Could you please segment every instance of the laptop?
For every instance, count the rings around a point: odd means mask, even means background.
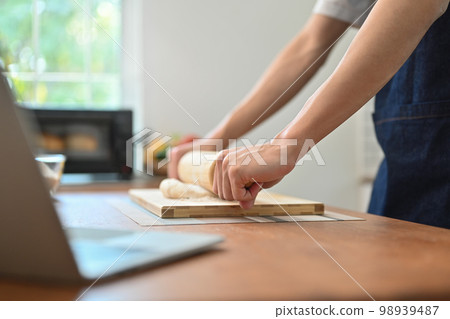
[[[6,78],[0,72],[0,249],[0,276],[10,276],[62,282],[73,282],[105,278],[139,268],[152,266],[175,260],[211,249],[215,245],[223,240],[222,236],[207,234],[162,232],[151,229],[140,232],[113,230],[83,229],[63,229],[44,180],[35,161],[24,120],[14,102],[14,98]]]

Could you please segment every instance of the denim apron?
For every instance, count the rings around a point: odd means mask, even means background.
[[[376,177],[368,212],[376,214],[436,226],[450,228],[450,58],[450,8],[430,28],[414,52],[397,73],[377,95],[373,117],[377,138],[385,156]]]

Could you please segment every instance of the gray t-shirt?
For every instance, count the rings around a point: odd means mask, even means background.
[[[352,24],[356,27],[360,27],[364,22],[371,10],[372,6],[376,0],[318,0],[313,10],[313,12],[331,17]]]

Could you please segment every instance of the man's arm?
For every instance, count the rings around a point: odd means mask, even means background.
[[[330,51],[330,47],[348,27],[348,23],[324,16],[314,14],[302,30],[275,59],[249,94],[207,137],[224,139],[224,143],[230,138],[238,138],[262,122],[280,109],[303,88],[324,63]]]
[[[297,139],[297,146],[288,147],[289,165],[280,166],[280,145],[267,144],[258,151],[269,165],[264,166],[258,165],[253,161],[248,166],[230,165],[226,154],[216,167],[214,181],[214,191],[222,197],[241,201],[241,205],[247,208],[251,206],[259,190],[256,182],[249,190],[244,186],[248,183],[255,181],[264,187],[273,185],[294,168],[296,160],[304,155],[300,153],[301,147],[306,139],[312,139],[317,143],[351,116],[383,87],[399,69],[411,54],[433,22],[441,16],[447,8],[449,0],[415,0],[413,4],[410,0],[378,0],[367,20],[353,41],[341,62],[334,72],[313,95],[296,117],[276,138]],[[248,155],[246,150],[239,150],[237,158],[244,158]]]
[[[409,0],[379,0],[373,9],[366,22],[358,33],[338,67],[322,86],[315,92],[295,119],[280,133],[279,137],[297,138],[301,143],[308,137],[318,142],[346,120],[369,100],[393,77],[411,54],[434,21],[444,13],[448,5],[449,0],[417,0],[413,3]]]
[[[294,95],[298,93],[301,89],[317,71],[326,59],[329,52],[329,48],[348,27],[348,23],[320,15],[313,15],[304,28],[279,55],[270,66],[250,94],[211,132],[205,138],[222,140],[224,149],[228,147],[228,141],[239,137],[246,133],[276,112],[290,100]],[[178,178],[177,166],[179,161],[184,154],[192,150],[192,143],[174,147],[170,154],[170,160],[168,168],[168,175],[172,178]],[[209,144],[204,139],[200,144]],[[201,149],[209,149],[207,145]],[[209,146],[213,150],[217,150],[213,147]]]

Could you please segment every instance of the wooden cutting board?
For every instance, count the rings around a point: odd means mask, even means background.
[[[169,199],[163,196],[159,189],[130,189],[129,194],[130,198],[139,205],[162,218],[211,217],[255,216],[287,216],[286,212],[292,215],[321,215],[325,212],[323,203],[272,193],[262,192],[259,193],[254,205],[252,209],[246,210],[242,209],[236,201],[227,201],[216,198],[206,199]]]

